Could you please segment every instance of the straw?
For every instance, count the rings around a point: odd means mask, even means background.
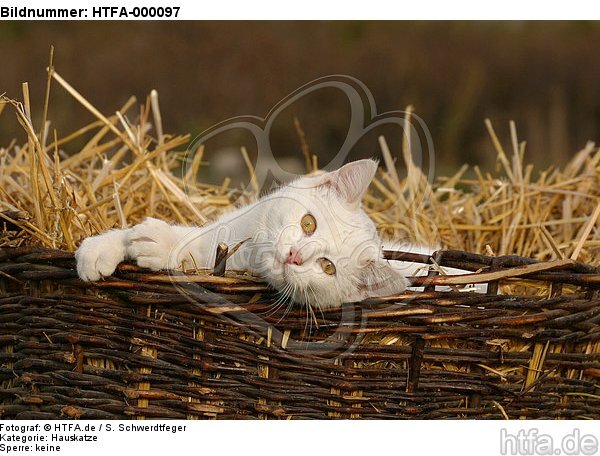
[[[23,85],[23,102],[3,97],[0,109],[11,107],[26,133],[27,142],[20,146],[14,140],[2,149],[6,171],[0,175],[0,209],[18,210],[32,215],[32,222],[20,222],[28,241],[36,245],[73,250],[85,236],[111,227],[130,226],[150,216],[180,223],[203,225],[241,202],[255,198],[259,191],[254,168],[245,146],[240,146],[241,160],[248,169],[250,193],[230,188],[228,179],[218,186],[198,181],[198,173],[203,163],[204,145],[199,147],[183,177],[178,172],[184,153],[177,150],[188,143],[190,137],[165,134],[157,93],[154,89],[140,107],[138,117],[129,112],[136,99],[131,98],[109,116],[103,114],[84,96],[54,70],[51,53],[40,128],[37,134],[31,122],[28,84]],[[384,164],[364,198],[364,208],[373,219],[383,236],[395,242],[403,241],[481,253],[516,254],[546,262],[567,257],[598,265],[600,261],[600,232],[596,227],[600,214],[600,150],[591,142],[586,144],[562,170],[556,168],[538,171],[528,164],[525,142],[518,140],[516,123],[509,123],[511,153],[509,157],[489,119],[484,122],[502,169],[498,174],[483,173],[478,167],[463,166],[453,175],[430,182],[426,172],[414,164],[411,152],[412,107],[407,107],[401,151],[391,151],[384,136],[377,137]],[[52,79],[93,115],[89,122],[62,136],[58,133],[49,146],[43,144],[52,110],[48,103]],[[309,171],[317,169],[317,155],[311,153],[299,121],[295,118],[293,126],[300,139],[302,156]],[[79,146],[82,137],[90,138],[83,146]]]

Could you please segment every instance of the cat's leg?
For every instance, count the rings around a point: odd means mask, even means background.
[[[135,260],[139,266],[155,270],[179,268],[186,260],[190,266],[195,261],[200,262],[200,258],[191,259],[193,255],[199,255],[199,247],[198,242],[192,235],[199,229],[195,227],[173,226],[157,219],[149,218],[143,222],[129,229],[113,230],[85,239],[75,253],[78,275],[83,281],[96,281],[111,275],[115,270],[118,264],[126,259]]]
[[[196,234],[201,230],[196,227],[170,225],[164,221],[148,217],[146,220],[130,229],[127,235],[127,258],[135,260],[139,266],[154,270],[177,269],[183,266],[203,265],[202,250]]]

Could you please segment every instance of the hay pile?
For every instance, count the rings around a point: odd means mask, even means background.
[[[133,97],[112,116],[103,115],[50,67],[41,125],[33,126],[27,84],[23,84],[23,103],[3,97],[0,102],[0,118],[14,112],[26,135],[26,141],[21,145],[15,140],[0,149],[0,217],[4,223],[0,245],[36,245],[73,251],[84,237],[115,227],[131,226],[149,216],[185,224],[203,224],[236,205],[257,197],[255,188],[231,189],[227,179],[220,185],[206,184],[195,178],[200,166],[211,166],[202,160],[202,148],[195,154],[184,175],[179,172],[190,139],[188,135],[163,134],[157,92],[153,92],[135,112],[136,101]],[[564,169],[551,168],[538,172],[526,164],[525,143],[518,140],[515,125],[510,125],[512,142],[510,153],[503,148],[490,122],[485,121],[498,156],[499,169],[497,175],[482,172],[476,167],[472,168],[475,179],[464,178],[470,168],[466,164],[454,176],[439,178],[432,185],[410,158],[408,137],[402,151],[395,156],[380,137],[380,144],[384,164],[365,199],[365,207],[385,237],[486,254],[515,254],[543,260],[569,258],[600,265],[600,231],[597,224],[600,211],[600,149],[590,142],[578,152]],[[94,118],[92,122],[63,137],[50,128],[48,102],[51,85],[56,83],[89,111]],[[393,165],[397,158],[404,166],[407,178],[401,178]],[[239,160],[245,159],[251,174],[252,166],[243,153]],[[9,227],[18,227],[21,233],[7,232]],[[316,166],[316,157],[312,157],[311,168]],[[85,138],[83,147],[73,150]]]

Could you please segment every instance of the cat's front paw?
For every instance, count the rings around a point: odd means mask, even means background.
[[[97,281],[104,277],[110,276],[115,270],[118,264],[124,260],[126,255],[126,247],[125,243],[126,235],[123,230],[114,230],[102,234],[84,239],[80,246],[75,253],[75,257],[77,265],[77,271],[80,278],[85,281]]]
[[[177,238],[171,226],[164,221],[152,218],[147,218],[144,222],[131,228],[127,241],[127,257],[137,261],[137,265],[156,271],[166,269],[177,269],[180,265],[179,256],[174,250],[177,244]]]

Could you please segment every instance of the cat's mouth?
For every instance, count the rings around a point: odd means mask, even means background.
[[[299,266],[281,261],[279,258],[275,257],[273,261],[273,272],[281,274],[281,277],[284,282],[287,282],[294,279],[298,273]]]
[[[272,272],[276,274],[280,273],[284,281],[287,281],[289,277],[292,270],[291,265],[286,263],[282,261],[276,256],[274,256],[273,261],[273,265]]]

